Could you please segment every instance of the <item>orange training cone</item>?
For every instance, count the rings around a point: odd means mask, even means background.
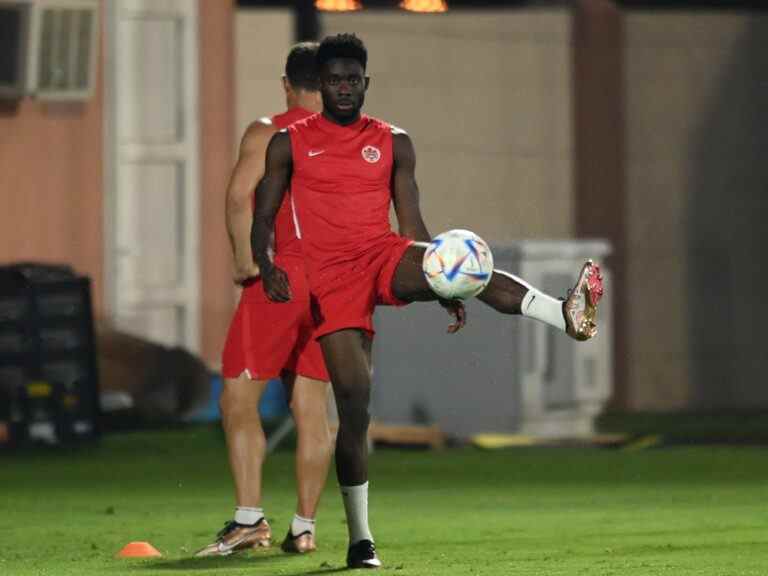
[[[156,557],[162,556],[162,554],[153,546],[148,542],[138,541],[140,542],[131,542],[127,544],[118,552],[117,556],[125,558]]]

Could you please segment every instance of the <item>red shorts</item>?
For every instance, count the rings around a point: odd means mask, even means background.
[[[277,264],[288,273],[293,299],[286,303],[275,303],[268,300],[259,281],[244,289],[238,306],[231,323],[222,356],[222,374],[224,378],[238,378],[246,369],[254,380],[265,380],[280,377],[284,371],[314,379],[325,381],[329,380],[320,346],[313,336],[315,328],[303,264],[296,262],[288,263],[275,260]]]
[[[389,305],[400,306],[408,304],[397,299],[392,291],[392,280],[398,265],[406,250],[414,241],[392,234],[379,245],[351,263],[336,265],[331,271],[323,273],[314,283],[313,296],[313,311],[317,326],[314,337],[319,338],[330,333],[349,328],[362,329],[374,335],[373,316],[376,305]]]

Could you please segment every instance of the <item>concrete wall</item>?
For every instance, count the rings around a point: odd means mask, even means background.
[[[768,273],[761,263],[761,247],[768,245],[768,233],[762,219],[768,175],[765,151],[768,147],[768,16],[734,12],[629,12],[626,16],[626,94],[628,259],[627,264],[630,350],[629,407],[636,409],[670,409],[684,407],[768,407],[768,391],[763,383],[768,364],[759,330],[768,325],[762,291]]]
[[[668,410],[693,407],[768,406],[768,390],[759,383],[768,366],[757,328],[768,324],[759,289],[768,273],[760,265],[759,246],[768,245],[768,229],[756,220],[763,211],[768,165],[762,157],[768,146],[768,29],[767,16],[729,11],[626,11],[617,17],[610,1],[580,2],[602,11],[605,23],[623,55],[618,65],[622,79],[610,86],[624,102],[611,115],[620,131],[621,187],[600,190],[607,203],[621,209],[621,262],[626,290],[616,298],[626,308],[617,330],[626,332],[617,363],[624,366],[618,408],[637,410]],[[365,109],[408,130],[416,144],[423,210],[432,231],[458,226],[473,228],[495,244],[516,238],[572,237],[589,233],[575,202],[586,197],[572,174],[589,174],[591,160],[576,153],[572,142],[590,143],[575,133],[574,95],[589,74],[575,76],[571,11],[518,9],[498,12],[453,11],[443,15],[421,17],[388,10],[322,16],[323,32],[355,31],[365,40],[370,50],[369,72],[373,79]],[[290,46],[290,19],[271,21],[264,11],[238,12],[238,136],[249,119],[283,107],[278,84],[273,84],[282,70],[273,48],[266,54],[259,35],[278,34],[274,46]],[[590,17],[578,33],[605,35],[597,19]],[[577,128],[591,135],[589,118]]]
[[[422,195],[422,211],[432,233],[458,227],[470,228],[494,244],[518,238],[570,237],[573,232],[572,205],[572,135],[570,17],[566,10],[512,10],[497,12],[456,11],[428,17],[393,11],[367,11],[360,13],[324,15],[322,22],[325,33],[356,32],[370,49],[368,71],[372,78],[365,111],[406,129],[414,140],[418,161],[417,174]]]
[[[285,59],[290,48],[294,41],[294,18],[292,10],[287,9],[268,9],[238,10],[236,14],[235,33],[236,126],[234,146],[238,144],[247,126],[259,117],[270,116],[285,110],[285,100],[281,78],[284,72]]]

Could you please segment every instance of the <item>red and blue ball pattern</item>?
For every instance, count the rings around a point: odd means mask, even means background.
[[[493,257],[490,249],[484,240],[469,230],[454,229],[440,234],[431,241],[424,255],[423,268],[426,279],[432,289],[438,296],[448,299],[464,299],[473,297],[480,293],[490,281],[493,270]]]

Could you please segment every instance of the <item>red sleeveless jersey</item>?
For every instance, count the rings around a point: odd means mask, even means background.
[[[301,246],[296,231],[290,189],[285,197],[275,218],[274,229],[274,246],[275,252],[281,259],[301,255]],[[313,115],[313,112],[297,107],[272,117],[273,124],[279,129],[284,129],[297,121]]]
[[[288,274],[295,301],[308,301],[310,297],[306,279],[306,273],[300,240],[298,239],[290,191],[288,190],[275,218],[274,229],[274,235],[275,263],[279,266]],[[273,124],[279,129],[284,129],[295,121],[315,114],[303,108],[292,108],[286,112],[272,117]],[[252,302],[268,303],[269,301],[263,290],[263,286],[260,279],[246,285],[241,295],[241,299]]]
[[[298,227],[311,284],[318,274],[337,264],[352,263],[392,235],[389,220],[393,158],[392,149],[392,127],[384,122],[364,115],[356,122],[347,126],[339,126],[318,114],[292,124],[288,129],[292,148],[293,172],[291,188]]]

